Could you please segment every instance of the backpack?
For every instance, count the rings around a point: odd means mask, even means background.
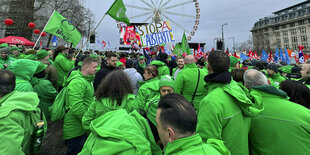
[[[66,109],[65,104],[66,106],[66,97],[68,90],[67,85],[59,92],[54,101],[52,106],[50,108],[51,121],[54,122],[61,120],[62,120],[69,109]],[[76,78],[82,79],[84,79],[80,77],[78,77]],[[74,78],[68,83],[69,84]]]

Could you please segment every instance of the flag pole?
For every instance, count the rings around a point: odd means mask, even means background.
[[[86,44],[89,40],[91,35],[95,33],[95,31],[103,20],[107,14],[106,12],[104,15],[96,26],[94,30],[91,32],[87,38],[86,42],[82,45],[80,50],[79,51],[76,55],[78,55],[82,50]]]
[[[44,31],[52,16],[54,15],[55,11],[56,10],[54,10],[46,24],[40,34],[37,40],[36,41],[35,46],[34,44],[33,50],[34,50],[38,42],[41,37],[41,36]]]

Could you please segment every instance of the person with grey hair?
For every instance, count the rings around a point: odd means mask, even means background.
[[[283,154],[287,155],[292,154],[308,154],[310,151],[310,110],[300,105],[289,101],[286,93],[269,84],[265,76],[259,71],[251,69],[245,72],[244,77],[246,87],[250,90],[250,96],[257,102],[264,104],[264,110],[255,117],[252,118],[251,126],[249,134],[249,145],[250,153],[254,155],[263,154]]]
[[[176,93],[183,95],[186,99],[189,102],[193,104],[195,109],[197,110],[200,102],[206,94],[206,89],[205,91],[204,85],[205,83],[203,79],[207,74],[204,70],[197,67],[195,63],[195,59],[194,56],[190,55],[184,58],[185,65],[184,69],[181,70],[176,77],[175,82],[175,89]]]

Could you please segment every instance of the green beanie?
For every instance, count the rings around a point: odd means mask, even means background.
[[[168,86],[174,89],[174,80],[170,77],[172,76],[166,75],[165,75],[161,77],[159,84],[159,88],[161,88],[163,86]]]
[[[117,60],[116,67],[118,67],[122,65],[124,66],[124,64],[122,62],[118,61]]]
[[[2,43],[1,45],[0,43],[0,48],[6,48],[10,46],[6,43]]]
[[[139,59],[145,59],[145,57],[144,56],[140,56]]]
[[[15,50],[20,51],[21,51],[21,49],[17,47],[13,46],[15,47],[12,47],[11,46],[10,51],[17,51]]]
[[[35,74],[37,74],[45,70],[46,69],[48,65],[41,63],[38,65],[37,71],[36,69]]]
[[[41,50],[36,53],[37,59],[39,59],[39,60],[44,58],[49,55],[49,54],[50,53],[45,50]]]
[[[230,65],[231,67],[235,67],[235,65],[241,60],[236,58],[237,57],[232,56],[228,57],[230,58]]]

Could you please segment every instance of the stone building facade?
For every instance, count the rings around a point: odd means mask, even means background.
[[[254,25],[251,31],[253,39],[254,49],[260,53],[263,49],[266,51],[270,51],[270,50],[274,52],[277,48],[282,48],[282,49],[286,48],[292,50],[298,50],[298,46],[302,44],[305,48],[305,52],[310,50],[310,0],[308,0],[303,2],[275,12],[271,16],[260,19]]]

